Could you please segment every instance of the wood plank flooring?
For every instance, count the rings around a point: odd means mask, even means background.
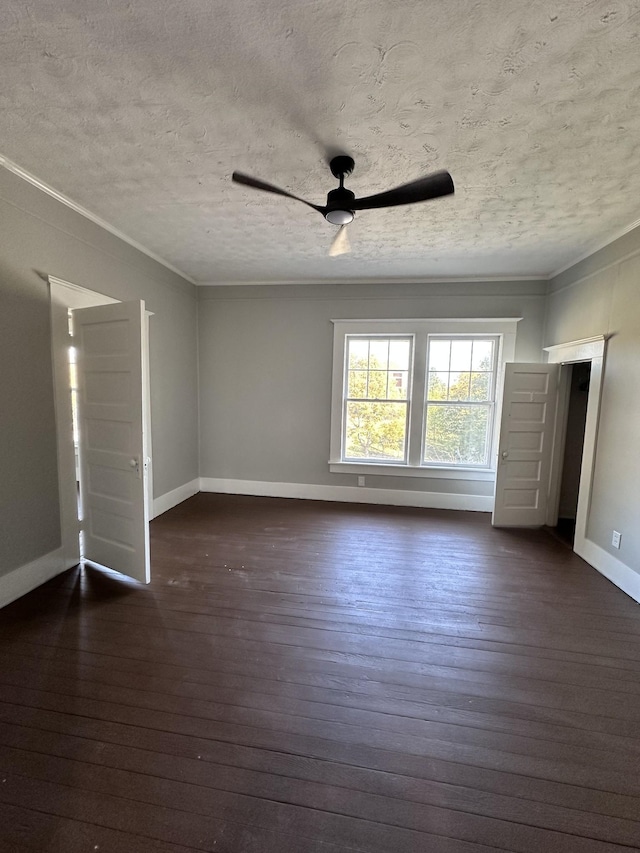
[[[485,853],[496,850],[524,853],[610,853],[640,849],[640,609],[548,532],[494,530],[485,514],[200,494],[152,522],[152,583],[148,588],[89,568],[71,570],[0,612],[0,851],[216,853]]]

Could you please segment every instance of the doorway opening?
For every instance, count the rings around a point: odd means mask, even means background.
[[[580,485],[580,479],[583,455],[591,372],[591,360],[564,365],[562,369],[567,371],[568,397],[564,446],[561,467],[557,523],[555,529],[556,535],[572,548],[574,544]]]

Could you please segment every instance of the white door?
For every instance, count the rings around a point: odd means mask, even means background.
[[[78,381],[78,410],[83,551],[83,558],[146,583],[150,581],[146,456],[145,408],[143,402],[143,325],[145,321],[144,302],[136,301],[73,310],[74,342],[77,349]]]
[[[496,481],[495,501],[492,522],[494,526],[539,526],[545,524],[554,431],[557,391],[558,364],[544,364],[510,363],[506,365]]]

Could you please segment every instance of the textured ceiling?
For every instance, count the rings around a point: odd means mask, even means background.
[[[630,225],[640,217],[640,4],[635,0],[481,0],[228,0],[55,0],[2,0],[0,7],[0,152],[198,281],[295,281],[333,279],[549,274]],[[457,187],[453,197],[408,207],[359,213],[350,229],[352,254],[330,259],[326,253],[336,230],[317,213],[296,202],[231,184],[230,175],[237,168],[321,204],[336,184],[326,165],[328,153],[351,153],[357,166],[347,185],[358,197],[387,189],[437,169],[449,169]]]

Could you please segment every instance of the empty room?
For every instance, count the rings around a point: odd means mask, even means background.
[[[0,852],[119,853],[489,853],[609,853],[640,849],[640,524],[640,401],[636,369],[640,360],[640,9],[625,0],[354,2],[109,0],[4,0],[0,16]]]

